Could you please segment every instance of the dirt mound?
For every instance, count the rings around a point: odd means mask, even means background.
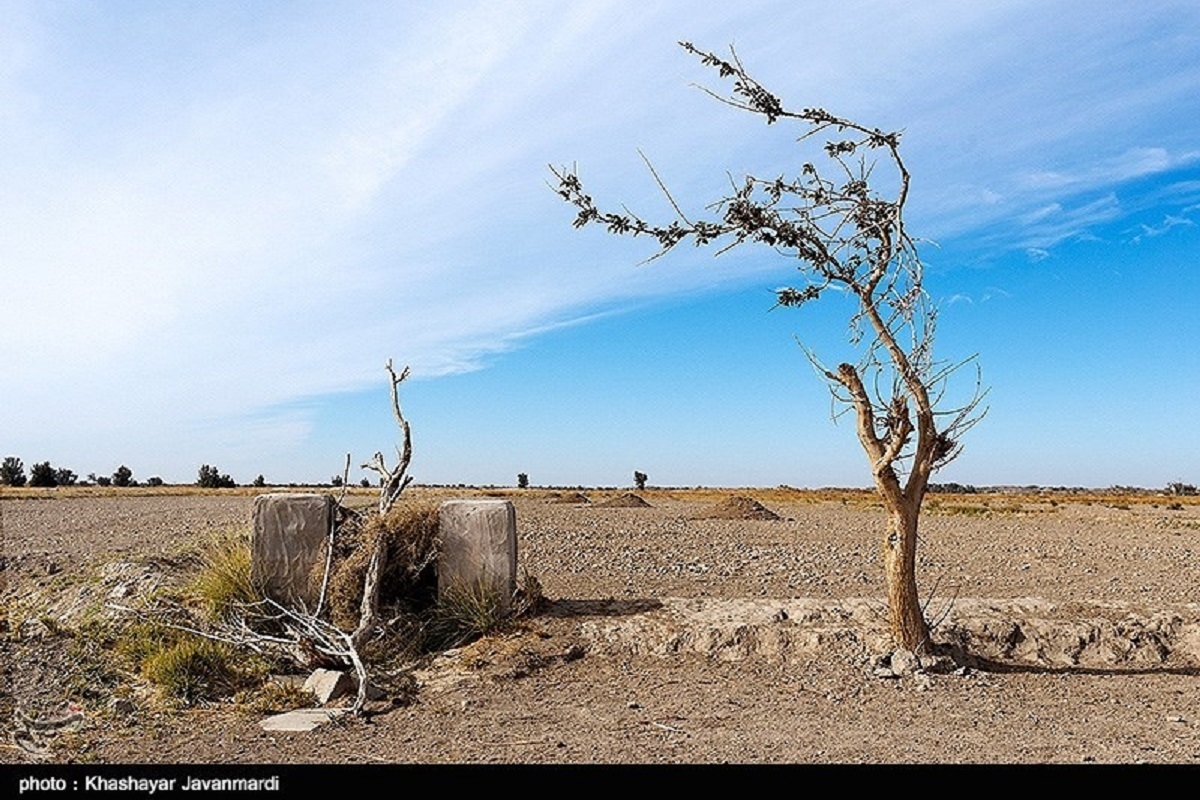
[[[649,503],[639,496],[631,492],[628,492],[621,495],[595,505],[596,508],[647,508],[652,507]]]
[[[549,502],[557,504],[586,504],[590,502],[589,498],[585,495],[579,492],[562,492],[564,493],[554,492],[549,497]]]
[[[781,520],[780,516],[750,497],[735,495],[725,499],[696,515],[695,519],[725,519],[748,520]]]

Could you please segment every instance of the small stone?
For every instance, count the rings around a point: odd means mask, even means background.
[[[582,646],[578,644],[571,644],[563,654],[564,661],[571,662],[583,658],[586,652]]]
[[[126,715],[132,714],[135,710],[135,706],[133,702],[127,699],[114,697],[110,699],[108,706],[109,710],[115,714]]]
[[[627,708],[632,709],[639,709],[642,707],[635,701],[629,701],[627,704]]]
[[[35,618],[30,618],[23,621],[18,628],[20,638],[25,639],[37,639],[50,634],[51,630],[43,620]]]
[[[899,676],[901,676],[913,673],[921,669],[921,664],[916,654],[911,651],[903,649],[898,649],[891,654],[890,665],[892,672]]]
[[[773,621],[778,622],[782,622],[788,620],[788,614],[786,609],[779,609],[772,617]]]
[[[354,686],[354,681],[348,673],[339,671],[324,669],[316,669],[305,682],[303,689],[312,693],[320,704],[325,704],[353,690]]]

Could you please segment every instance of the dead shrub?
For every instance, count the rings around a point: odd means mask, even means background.
[[[379,536],[387,538],[386,563],[380,586],[381,605],[397,613],[418,611],[432,604],[436,593],[436,560],[438,549],[438,505],[431,502],[400,502],[385,515],[372,514],[343,524],[336,535],[327,595],[331,622],[346,630],[353,630],[359,619],[364,579],[371,554]],[[324,570],[323,564],[314,577],[319,583]]]

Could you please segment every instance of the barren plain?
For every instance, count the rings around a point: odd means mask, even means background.
[[[881,669],[883,585],[878,553],[883,514],[868,492],[780,489],[646,490],[646,508],[599,507],[618,492],[583,492],[587,499],[545,490],[409,490],[416,497],[504,496],[517,506],[520,569],[539,579],[548,603],[506,630],[429,659],[416,674],[416,694],[377,703],[367,719],[344,717],[303,734],[262,730],[263,715],[230,700],[177,709],[157,704],[138,675],[95,674],[80,626],[115,600],[128,605],[189,577],[199,545],[213,532],[249,527],[253,494],[244,491],[0,492],[3,680],[0,726],[13,725],[0,744],[0,763],[19,763],[810,764],[1200,763],[1200,498],[1092,493],[933,495],[925,505],[918,577],[937,639],[955,652],[956,660],[897,675]],[[712,505],[734,494],[755,498],[781,519],[707,518]],[[39,737],[36,753],[19,742],[19,720],[47,720],[66,712],[76,721],[67,729]]]

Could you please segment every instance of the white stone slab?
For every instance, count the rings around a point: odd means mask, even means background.
[[[260,727],[266,731],[297,732],[307,732],[331,721],[342,714],[349,713],[349,709],[298,709],[269,717],[260,721]]]

